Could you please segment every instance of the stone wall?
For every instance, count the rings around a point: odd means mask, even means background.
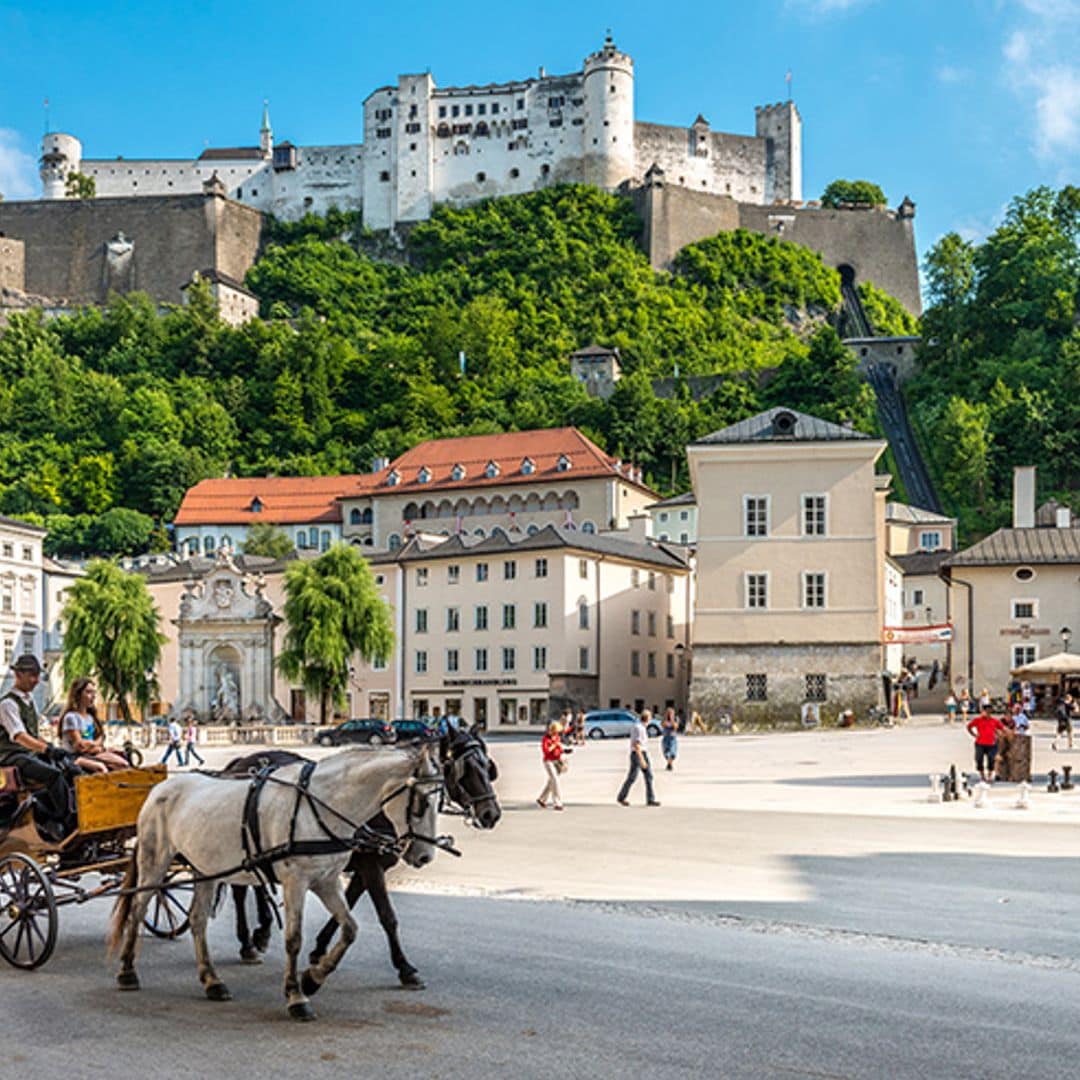
[[[826,699],[819,703],[822,722],[832,722],[841,711],[851,708],[860,717],[883,700],[880,674],[881,648],[877,643],[769,644],[741,646],[698,644],[694,645],[690,705],[708,722],[727,712],[736,723],[798,724],[803,704],[807,701],[806,675],[818,673],[826,675]],[[767,676],[767,701],[747,702],[747,674],[761,673]]]
[[[675,255],[684,245],[739,227],[798,243],[817,251],[832,267],[852,266],[856,282],[871,281],[892,295],[914,315],[922,314],[912,217],[899,212],[874,210],[836,210],[780,204],[758,205],[677,185],[669,172],[660,183],[648,183],[632,191],[635,205],[644,223],[643,244],[654,268],[670,269]]]
[[[6,289],[22,291],[25,289],[25,247],[22,241],[6,236],[0,230],[0,290]]]
[[[214,269],[242,281],[258,252],[263,217],[255,210],[213,194],[0,203],[0,233],[25,243],[25,291],[78,303],[103,303],[111,292],[144,291],[159,302],[182,303],[181,289],[196,271]]]

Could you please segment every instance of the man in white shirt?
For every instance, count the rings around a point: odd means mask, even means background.
[[[646,709],[634,724],[631,730],[630,743],[630,761],[628,773],[617,798],[619,805],[629,806],[627,797],[640,771],[643,775],[645,781],[647,806],[660,806],[654,795],[653,777],[646,748],[647,742],[647,729],[652,713]]]
[[[51,745],[39,737],[38,714],[31,695],[40,678],[41,668],[36,657],[27,654],[19,657],[12,666],[14,686],[0,701],[0,765],[17,767],[22,779],[42,784],[45,790],[37,796],[42,810],[48,815],[50,821],[39,823],[39,830],[47,839],[58,840],[64,836],[64,823],[69,816],[69,788],[61,766],[68,756],[64,751]]]
[[[182,766],[184,763],[182,751],[182,730],[176,718],[174,717],[169,720],[168,727],[168,734],[169,744],[162,759],[163,764],[167,763],[171,755],[175,752],[177,760],[178,766]]]

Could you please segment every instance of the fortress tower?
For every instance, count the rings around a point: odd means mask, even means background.
[[[268,102],[264,101],[264,105],[259,136],[260,150],[264,158],[271,159],[273,152],[273,135],[269,117]]]
[[[635,175],[634,75],[632,58],[616,48],[609,32],[602,49],[587,57],[584,63],[584,129],[583,182],[611,190]]]
[[[802,201],[802,176],[801,119],[794,103],[790,100],[782,103],[756,107],[756,135],[766,141],[766,166],[764,203],[789,200]]]
[[[39,164],[39,173],[43,186],[43,199],[62,199],[66,197],[66,182],[69,175],[80,171],[82,155],[81,142],[74,136],[63,133],[46,133],[42,142],[42,154]]]

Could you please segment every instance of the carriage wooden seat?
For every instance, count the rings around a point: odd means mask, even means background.
[[[79,835],[134,827],[143,804],[152,788],[167,778],[167,766],[159,764],[149,766],[80,776],[75,779],[76,805]]]

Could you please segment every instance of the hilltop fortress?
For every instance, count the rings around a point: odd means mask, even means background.
[[[586,58],[580,71],[505,83],[439,88],[430,74],[399,76],[396,85],[376,88],[364,101],[362,143],[315,147],[275,141],[265,106],[257,145],[206,149],[195,159],[90,159],[74,134],[55,132],[44,135],[40,165],[44,199],[17,212],[15,203],[0,211],[0,230],[16,237],[31,224],[52,234],[50,206],[73,204],[66,183],[76,173],[93,178],[97,198],[84,201],[80,217],[95,217],[105,201],[166,200],[175,197],[215,197],[288,220],[332,209],[361,211],[365,227],[383,231],[429,218],[436,203],[464,206],[488,197],[523,194],[557,183],[583,183],[631,194],[646,225],[642,243],[656,267],[667,267],[681,246],[719,231],[741,227],[777,235],[814,248],[852,280],[871,279],[915,312],[920,310],[913,232],[914,206],[908,200],[898,209],[827,210],[802,202],[802,127],[793,101],[756,107],[754,135],[715,132],[700,114],[688,127],[659,125],[634,119],[634,61],[608,38],[600,49]],[[57,294],[50,275],[35,278],[30,247],[39,237],[27,235],[27,288]],[[140,246],[134,229],[124,228],[125,242]],[[170,287],[173,294],[189,276],[192,266]],[[69,286],[69,295],[94,300]],[[92,251],[71,255],[92,261]],[[227,273],[242,280],[239,266]]]

